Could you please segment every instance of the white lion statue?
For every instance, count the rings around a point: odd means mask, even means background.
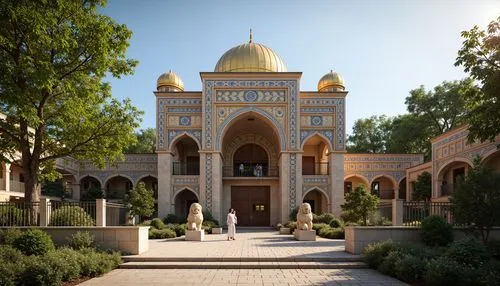
[[[195,203],[191,204],[190,209],[187,220],[187,229],[190,230],[196,230],[200,231],[201,229],[203,220],[202,207],[199,203]]]
[[[302,203],[299,210],[297,214],[297,229],[302,230],[312,230],[313,223],[312,222],[313,218],[310,204],[308,203]]]

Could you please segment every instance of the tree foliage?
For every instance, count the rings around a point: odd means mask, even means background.
[[[132,216],[138,215],[139,216],[151,216],[154,211],[154,199],[152,190],[148,190],[143,182],[139,182],[136,187],[128,192],[125,197],[125,203],[129,205],[130,212]]]
[[[375,195],[371,194],[366,191],[366,186],[362,185],[357,186],[355,190],[351,192],[346,195],[346,200],[345,204],[341,206],[343,211],[342,216],[345,221],[355,222],[356,223],[360,221],[363,225],[367,225],[368,218],[377,210],[379,203],[379,198]]]
[[[38,201],[40,195],[37,187],[42,178],[55,179],[55,159],[71,155],[78,159],[88,159],[99,166],[103,166],[107,160],[112,161],[122,157],[122,149],[134,140],[133,131],[138,125],[138,119],[141,114],[128,99],[121,102],[112,98],[110,85],[103,80],[109,74],[115,77],[131,74],[137,62],[126,58],[126,51],[131,33],[124,25],[120,25],[107,16],[99,14],[97,7],[105,4],[105,0],[74,0],[21,1],[0,0],[0,112],[7,116],[0,120],[0,154],[14,154],[18,150],[21,154],[21,164],[25,174],[25,198],[29,201]],[[8,160],[18,160],[12,155]]]
[[[459,50],[455,65],[464,67],[465,72],[469,72],[473,79],[477,80],[480,84],[481,92],[477,93],[471,94],[465,98],[468,110],[467,121],[469,125],[469,143],[477,139],[481,141],[489,140],[493,141],[500,132],[500,16],[494,21],[492,21],[488,26],[487,30],[481,30],[478,26],[474,26],[471,30],[462,32],[463,44],[461,49]]]
[[[388,133],[390,130],[391,120],[385,116],[372,116],[368,118],[356,120],[353,127],[353,134],[348,136],[348,151],[354,153],[384,153],[386,150],[386,141],[388,137]]]
[[[457,223],[468,224],[472,225],[480,233],[484,244],[488,241],[490,231],[492,227],[500,225],[500,174],[495,172],[494,170],[486,166],[482,165],[479,156],[474,161],[474,165],[465,176],[460,178],[456,187],[450,198],[452,205],[452,213]]]
[[[156,128],[148,128],[146,129],[142,129],[138,132],[135,133],[137,140],[125,148],[124,153],[154,153],[156,150]]]
[[[413,187],[414,187],[413,194],[413,200],[422,201],[429,201],[432,195],[432,176],[431,174],[427,172],[423,172],[422,174],[418,175],[417,179],[414,184]]]

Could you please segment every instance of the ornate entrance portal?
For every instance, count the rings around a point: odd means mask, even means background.
[[[239,226],[270,226],[270,188],[266,186],[233,186],[231,189],[231,205],[236,211]]]

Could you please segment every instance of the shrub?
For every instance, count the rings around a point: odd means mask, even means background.
[[[23,212],[22,210],[10,205],[2,205],[4,206],[0,206],[0,226],[18,226],[22,225],[23,217]]]
[[[183,219],[174,214],[169,214],[164,218],[163,222],[166,224],[180,224],[186,221],[184,220],[183,222]]]
[[[149,239],[158,239],[175,238],[176,236],[176,234],[174,230],[167,228],[163,229],[150,229],[149,232]]]
[[[159,230],[162,229],[166,228],[166,226],[160,218],[156,218],[152,220],[150,225],[154,228]]]
[[[60,207],[52,212],[50,219],[50,225],[59,226],[93,226],[95,223],[93,218],[82,208],[78,206],[72,206],[66,205]]]
[[[431,247],[421,244],[417,244],[411,243],[413,244],[403,244],[399,246],[399,247],[403,253],[411,255],[419,258],[423,260],[428,260],[435,259],[441,256],[444,252],[446,248],[442,247]]]
[[[22,252],[26,255],[42,255],[50,251],[55,249],[54,244],[51,238],[48,234],[41,230],[37,229],[30,229],[26,231],[19,237],[14,241],[13,246]]]
[[[52,261],[49,263],[50,258],[46,258],[42,256],[33,256],[26,259],[26,263],[24,271],[21,276],[21,285],[60,285],[62,282],[63,271],[62,271],[57,267],[53,267],[61,261]]]
[[[444,254],[444,257],[457,262],[457,263],[465,265],[470,265],[475,268],[479,267],[490,259],[491,256],[486,248],[482,243],[475,239],[470,237],[468,237],[463,239],[453,242],[449,247]]]
[[[328,224],[333,228],[338,228],[343,226],[343,225],[342,221],[336,218],[335,218]]]
[[[404,254],[399,260],[399,262],[395,264],[395,274],[397,278],[403,281],[409,282],[413,282],[422,280],[424,275],[426,271],[427,261],[422,259],[419,257],[409,254]]]
[[[181,237],[179,236],[185,235],[186,231],[186,224],[177,224],[173,226],[173,230],[175,231],[176,235],[176,236]]]
[[[292,221],[296,221],[297,219],[297,212],[298,214],[299,207],[296,208],[290,212],[289,216],[289,220]]]
[[[330,226],[328,224],[324,223],[316,223],[315,225],[314,223],[312,229],[316,231],[316,234],[319,234],[320,230],[324,228],[330,228]]]
[[[79,232],[77,232],[73,234],[68,238],[70,246],[74,249],[91,248],[94,244],[94,235],[87,231],[83,232],[77,231]]]
[[[397,245],[391,240],[386,240],[388,241],[383,241],[370,244],[364,249],[363,254],[363,258],[366,263],[372,268],[376,268],[381,265],[385,258],[389,253],[397,248]]]
[[[218,221],[213,217],[210,211],[206,210],[205,211],[204,209],[203,214],[204,221],[210,221],[214,223],[214,224],[218,226],[220,225]]]
[[[15,240],[22,235],[22,231],[20,229],[16,228],[9,228],[1,230],[0,231],[0,244],[11,245],[12,245]]]
[[[483,285],[497,285],[500,280],[500,261],[492,259],[489,262],[479,269],[479,282]]]
[[[384,258],[382,263],[378,266],[377,270],[384,274],[392,276],[396,276],[395,267],[396,265],[400,263],[401,260],[404,255],[399,249],[395,249],[395,250],[390,251],[386,257]]]
[[[74,250],[69,248],[62,248],[55,251],[48,252],[41,260],[42,262],[51,266],[55,271],[59,271],[61,276],[62,281],[68,281],[79,277],[81,271],[81,267],[79,262],[81,254]]]
[[[333,214],[329,213],[324,213],[320,215],[318,215],[314,220],[313,218],[313,223],[321,223],[328,224],[335,219],[335,216]]]
[[[80,261],[81,269],[80,275],[86,277],[92,277],[99,276],[116,268],[122,261],[120,254],[118,252],[108,253],[102,253],[98,252],[90,248],[79,250],[82,255],[79,257]]]
[[[212,228],[217,227],[219,227],[217,223],[213,221],[209,220],[204,220],[202,224],[202,229],[206,230],[207,232],[207,233],[211,234],[212,232]]]
[[[445,285],[477,285],[478,278],[478,274],[479,274],[477,270],[469,266],[462,265],[453,260],[450,260],[444,257],[442,257],[435,260],[430,261],[427,266],[427,271],[424,277],[426,285],[434,285],[438,286]]]
[[[433,215],[426,218],[422,221],[421,228],[421,238],[422,242],[430,246],[445,246],[452,242],[453,240],[452,226],[445,221],[441,216]]]
[[[319,230],[319,234],[318,235],[325,238],[334,239],[343,239],[345,236],[344,229],[342,228],[338,228],[326,227]]]
[[[487,244],[486,246],[488,250],[495,259],[500,260],[500,240],[490,240]]]
[[[291,233],[293,233],[296,228],[297,228],[296,221],[289,221],[285,224],[285,228],[286,227],[290,228]]]

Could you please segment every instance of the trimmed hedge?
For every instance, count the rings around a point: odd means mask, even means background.
[[[155,228],[159,230],[162,229],[166,228],[166,226],[160,218],[156,218],[151,221],[150,226]]]
[[[149,239],[158,239],[175,238],[176,236],[176,232],[173,230],[169,228],[159,229],[151,228],[149,231]]]
[[[384,259],[388,256],[391,251],[398,249],[399,246],[391,240],[386,240],[388,241],[383,241],[370,244],[364,249],[363,254],[363,258],[366,263],[372,268],[377,268],[383,263]]]
[[[421,228],[421,238],[422,242],[430,246],[445,246],[449,244],[453,241],[453,237],[452,226],[445,221],[441,216],[433,215],[427,217],[422,221]]]
[[[82,208],[78,206],[69,206],[65,205],[67,206],[62,206],[57,209],[53,211],[50,217],[50,225],[59,226],[94,226],[95,222],[93,218]]]

